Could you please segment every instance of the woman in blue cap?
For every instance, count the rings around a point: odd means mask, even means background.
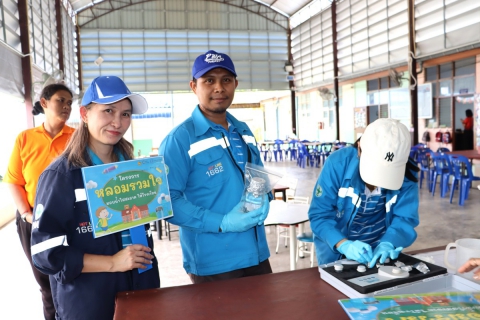
[[[120,78],[112,76],[102,76],[93,80],[82,100],[80,112],[83,123],[74,133],[65,151],[40,176],[34,210],[32,229],[32,256],[35,266],[42,272],[49,275],[58,319],[113,319],[116,293],[121,291],[154,288],[158,288],[160,284],[157,260],[153,254],[153,241],[148,225],[145,225],[148,245],[132,244],[128,230],[98,238],[93,238],[86,199],[86,193],[81,171],[82,167],[133,159],[133,146],[122,137],[131,124],[131,115],[144,113],[148,107],[145,99],[139,95],[131,93]],[[140,274],[137,269],[144,269],[150,264],[154,267]]]

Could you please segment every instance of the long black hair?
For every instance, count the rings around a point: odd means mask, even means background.
[[[409,180],[414,182],[418,182],[418,179],[414,173],[419,172],[420,170],[417,163],[416,162],[413,158],[409,157],[406,165],[405,172],[405,177]],[[361,148],[359,144],[361,137],[357,139],[353,145],[356,149],[360,148],[360,152],[361,152]]]
[[[65,91],[69,92],[71,96],[73,96],[72,92],[66,85],[62,84],[58,83],[60,84],[52,84],[48,85],[44,88],[43,89],[41,93],[40,98],[44,98],[46,100],[50,100],[53,95],[59,91]],[[34,104],[32,111],[32,114],[35,116],[41,113],[44,113],[44,109],[41,105],[40,101],[36,101]]]

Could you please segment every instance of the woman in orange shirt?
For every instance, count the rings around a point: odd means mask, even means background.
[[[472,110],[468,109],[464,112],[466,113],[466,118],[461,120],[464,127],[464,135],[465,139],[466,149],[469,150],[473,149],[473,114]]]
[[[68,141],[75,130],[64,123],[70,118],[73,94],[70,89],[62,84],[52,84],[45,87],[42,91],[40,101],[36,102],[32,111],[34,115],[45,113],[45,120],[43,124],[37,127],[23,131],[17,137],[10,159],[4,182],[9,183],[9,188],[17,209],[16,216],[17,231],[24,251],[30,263],[35,278],[41,289],[45,319],[55,319],[55,310],[50,287],[49,276],[42,273],[33,266],[31,255],[31,249],[32,209],[34,205],[37,183],[40,175],[43,171],[65,148]]]

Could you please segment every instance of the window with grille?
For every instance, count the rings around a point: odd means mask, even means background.
[[[443,99],[439,99],[439,116],[438,114],[439,120],[439,126],[452,127],[451,109],[452,105],[451,100],[450,98],[441,98]]]
[[[379,111],[380,110],[379,118],[387,118],[389,117],[388,110],[388,105],[384,104],[386,105],[380,105]]]
[[[474,57],[464,59],[425,68],[425,77],[426,81],[432,84],[433,103],[438,106],[432,118],[438,123],[438,126],[444,126],[450,128],[461,128],[457,120],[454,126],[452,114],[456,114],[455,118],[458,118],[458,110],[455,111],[453,103],[457,96],[464,97],[468,96],[475,92],[475,80],[476,58]]]

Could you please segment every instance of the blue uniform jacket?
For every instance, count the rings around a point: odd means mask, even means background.
[[[353,147],[348,147],[336,151],[328,157],[315,187],[309,212],[309,218],[314,236],[318,265],[329,263],[339,259],[342,255],[333,247],[341,240],[349,237],[349,230],[354,217],[361,202],[360,194],[364,192],[365,184],[361,179],[359,171],[359,159],[357,155],[357,149]],[[396,247],[409,247],[415,240],[417,235],[414,229],[419,223],[418,209],[419,203],[418,184],[405,178],[402,187],[397,191],[386,190],[386,220],[387,229],[380,241],[386,241],[391,243]]]
[[[85,253],[101,255],[113,255],[122,250],[121,232],[94,239],[90,223],[82,174],[80,168],[70,168],[65,157],[59,157],[40,175],[35,204],[31,243],[32,247],[32,256],[35,266],[42,272],[49,275],[54,303],[57,311],[57,319],[112,319],[114,314],[115,300],[116,293],[121,291],[154,288],[158,288],[160,284],[157,259],[153,258],[153,268],[141,274],[135,269],[131,271],[110,273],[105,272],[97,273],[81,273],[83,266],[83,258]],[[153,254],[153,241],[148,225],[145,224],[148,242]]]
[[[197,105],[191,117],[171,131],[161,144],[159,154],[164,156],[169,169],[168,180],[170,190],[174,216],[168,219],[169,222],[180,226],[180,239],[182,248],[184,269],[189,273],[201,276],[217,274],[257,265],[268,258],[270,254],[267,244],[264,225],[258,226],[241,233],[219,233],[219,227],[223,218],[241,199],[244,187],[244,178],[227,149],[229,143],[227,138],[223,139],[222,132],[213,129],[210,122],[205,118]],[[235,126],[250,150],[251,162],[263,166],[254,136],[246,124],[237,120],[227,112],[227,120]]]

